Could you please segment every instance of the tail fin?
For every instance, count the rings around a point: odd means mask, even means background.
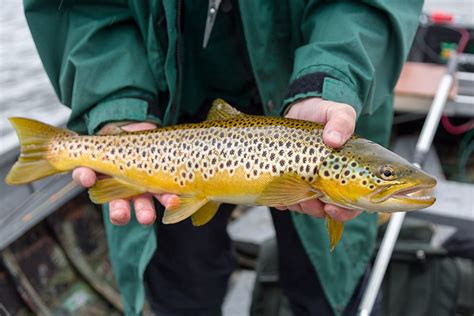
[[[19,158],[10,171],[5,180],[8,185],[19,184],[23,184],[31,182],[62,171],[53,167],[47,159],[48,147],[49,143],[53,137],[59,134],[64,134],[75,135],[74,132],[54,127],[34,120],[23,118],[10,118],[9,120],[15,129],[21,146],[21,153]]]

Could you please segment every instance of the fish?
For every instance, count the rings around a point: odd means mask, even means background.
[[[436,199],[425,192],[436,185],[436,179],[396,154],[376,143],[354,135],[340,148],[334,149],[324,144],[323,137],[323,125],[307,121],[275,117],[246,115],[220,99],[216,99],[213,104],[205,121],[157,128],[152,130],[133,132],[120,131],[113,135],[83,136],[71,131],[24,118],[9,118],[19,137],[21,151],[19,158],[6,177],[6,183],[13,185],[28,183],[56,173],[66,172],[78,167],[88,167],[109,177],[97,181],[89,191],[90,198],[94,203],[103,204],[115,199],[125,199],[147,192],[156,194],[171,193],[178,195],[180,200],[164,211],[163,224],[177,223],[190,217],[194,226],[201,226],[210,221],[222,203],[247,205],[286,206],[317,198],[324,202],[347,208],[372,212],[393,212],[418,210],[432,205]],[[326,216],[331,251],[343,234],[343,223]]]

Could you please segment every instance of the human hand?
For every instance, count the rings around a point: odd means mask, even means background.
[[[146,193],[130,199],[120,199],[114,200],[109,203],[109,218],[112,224],[117,225],[124,225],[129,222],[131,215],[131,210],[130,203],[133,202],[136,217],[138,222],[144,225],[150,225],[156,220],[156,213],[153,201],[153,195],[149,193]],[[84,167],[79,167],[74,170],[72,176],[75,182],[84,187],[89,188],[93,186],[99,177],[92,169]],[[146,122],[142,122],[138,123],[132,123],[119,127],[126,131],[139,131],[152,129],[156,128],[156,125]],[[161,194],[159,195],[154,195],[161,204],[166,207],[179,203],[179,197],[172,194]],[[105,134],[109,131],[113,131],[117,129],[117,126],[106,125],[100,134]]]
[[[286,116],[288,118],[311,121],[325,125],[323,132],[323,139],[326,145],[335,148],[341,147],[351,136],[355,130],[356,113],[352,106],[347,104],[329,101],[316,97],[302,100],[292,105]],[[286,207],[277,207],[277,209],[283,210],[287,209],[317,217],[325,217],[326,214],[338,221],[346,221],[354,218],[360,214],[360,211],[352,210],[329,204],[324,203],[317,199],[313,199]]]

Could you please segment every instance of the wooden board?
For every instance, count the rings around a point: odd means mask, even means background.
[[[403,68],[398,82],[395,88],[395,110],[400,111],[426,113],[428,110],[437,91],[441,79],[446,72],[446,68],[442,65],[422,63],[407,62]],[[449,99],[451,102],[456,95],[457,88],[457,84],[455,83],[449,95]]]

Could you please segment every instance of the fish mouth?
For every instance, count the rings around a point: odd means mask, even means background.
[[[430,195],[428,191],[432,191],[428,189],[434,188],[434,185],[420,185],[406,189],[402,189],[393,193],[390,197],[404,202],[405,203],[415,204],[432,205],[436,200],[435,196]]]
[[[402,188],[381,196],[384,191],[391,191],[389,188],[385,187],[380,188],[379,190],[375,191],[370,200],[374,203],[380,203],[384,202],[389,199],[395,199],[404,204],[408,204],[431,205],[436,201],[436,198],[430,194],[431,189],[436,186],[436,182],[431,183],[414,185]]]

